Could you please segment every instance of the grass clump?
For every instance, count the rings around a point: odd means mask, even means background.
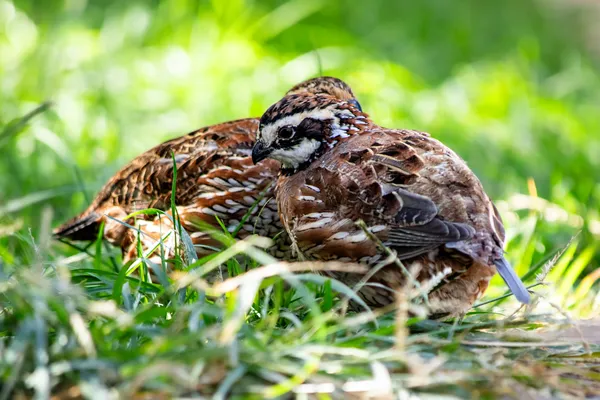
[[[504,305],[505,315],[490,302],[456,321],[429,321],[397,312],[406,308],[396,303],[393,310],[346,312],[347,300],[340,293],[350,294],[352,289],[308,270],[340,268],[336,264],[276,263],[261,248],[269,243],[263,238],[253,237],[236,242],[209,260],[200,261],[193,270],[176,272],[168,287],[105,269],[73,269],[68,260],[39,263],[9,274],[2,268],[0,329],[2,361],[0,371],[3,383],[0,398],[60,396],[118,398],[211,396],[215,398],[266,398],[302,396],[329,398],[360,396],[391,397],[411,393],[451,395],[455,397],[491,397],[503,395],[520,399],[521,393],[584,396],[600,388],[598,376],[600,342],[588,343],[585,330],[560,313],[538,311],[537,305],[516,312],[513,305]],[[239,262],[235,255],[245,255],[250,261],[248,272],[209,284],[205,277],[212,267]],[[548,328],[562,326],[571,327],[570,336],[562,337]],[[38,247],[35,255],[44,260],[44,250]]]

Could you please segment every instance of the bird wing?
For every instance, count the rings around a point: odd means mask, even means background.
[[[400,259],[409,258],[429,251],[446,243],[463,241],[472,238],[476,229],[465,223],[448,221],[439,215],[438,207],[430,197],[412,191],[413,185],[420,177],[419,173],[426,167],[425,161],[421,158],[416,148],[409,143],[382,134],[380,140],[375,139],[369,146],[350,150],[342,155],[346,162],[360,167],[362,173],[360,186],[364,187],[358,194],[360,215],[372,215],[375,220],[385,221],[389,227],[387,243],[396,250]],[[426,136],[422,137],[414,134],[411,138],[414,144],[420,145],[420,151],[431,143]]]
[[[397,188],[383,198],[389,211],[395,213],[388,236],[388,241],[397,251],[400,258],[408,258],[421,254],[446,243],[463,241],[472,238],[476,231],[469,224],[445,221],[438,215],[437,207],[429,198],[413,193],[401,188]]]

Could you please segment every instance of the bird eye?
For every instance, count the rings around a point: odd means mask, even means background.
[[[353,99],[348,102],[353,105],[355,107],[360,111],[362,112],[362,108],[360,104],[356,99]]]
[[[280,139],[291,139],[295,134],[295,128],[291,126],[285,126],[281,128],[280,127],[278,135]]]

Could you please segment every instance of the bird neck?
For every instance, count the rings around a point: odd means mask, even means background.
[[[356,135],[360,135],[369,130],[373,125],[367,114],[359,111],[354,108],[343,110],[341,112],[336,114],[337,119],[330,124],[329,131],[324,136],[327,148],[332,149],[340,143]]]

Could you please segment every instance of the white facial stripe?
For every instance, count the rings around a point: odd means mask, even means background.
[[[304,138],[299,144],[293,147],[285,149],[279,149],[275,150],[271,153],[270,157],[281,162],[286,168],[291,168],[296,169],[301,164],[307,161],[317,151],[321,144],[321,143],[315,140]]]
[[[278,120],[273,124],[269,125],[261,130],[259,139],[263,142],[266,147],[270,147],[276,139],[279,128],[289,125],[294,126],[298,126],[304,119],[308,117],[319,120],[336,119],[335,115],[332,109],[335,105],[333,105],[323,109],[313,109],[287,116]]]

